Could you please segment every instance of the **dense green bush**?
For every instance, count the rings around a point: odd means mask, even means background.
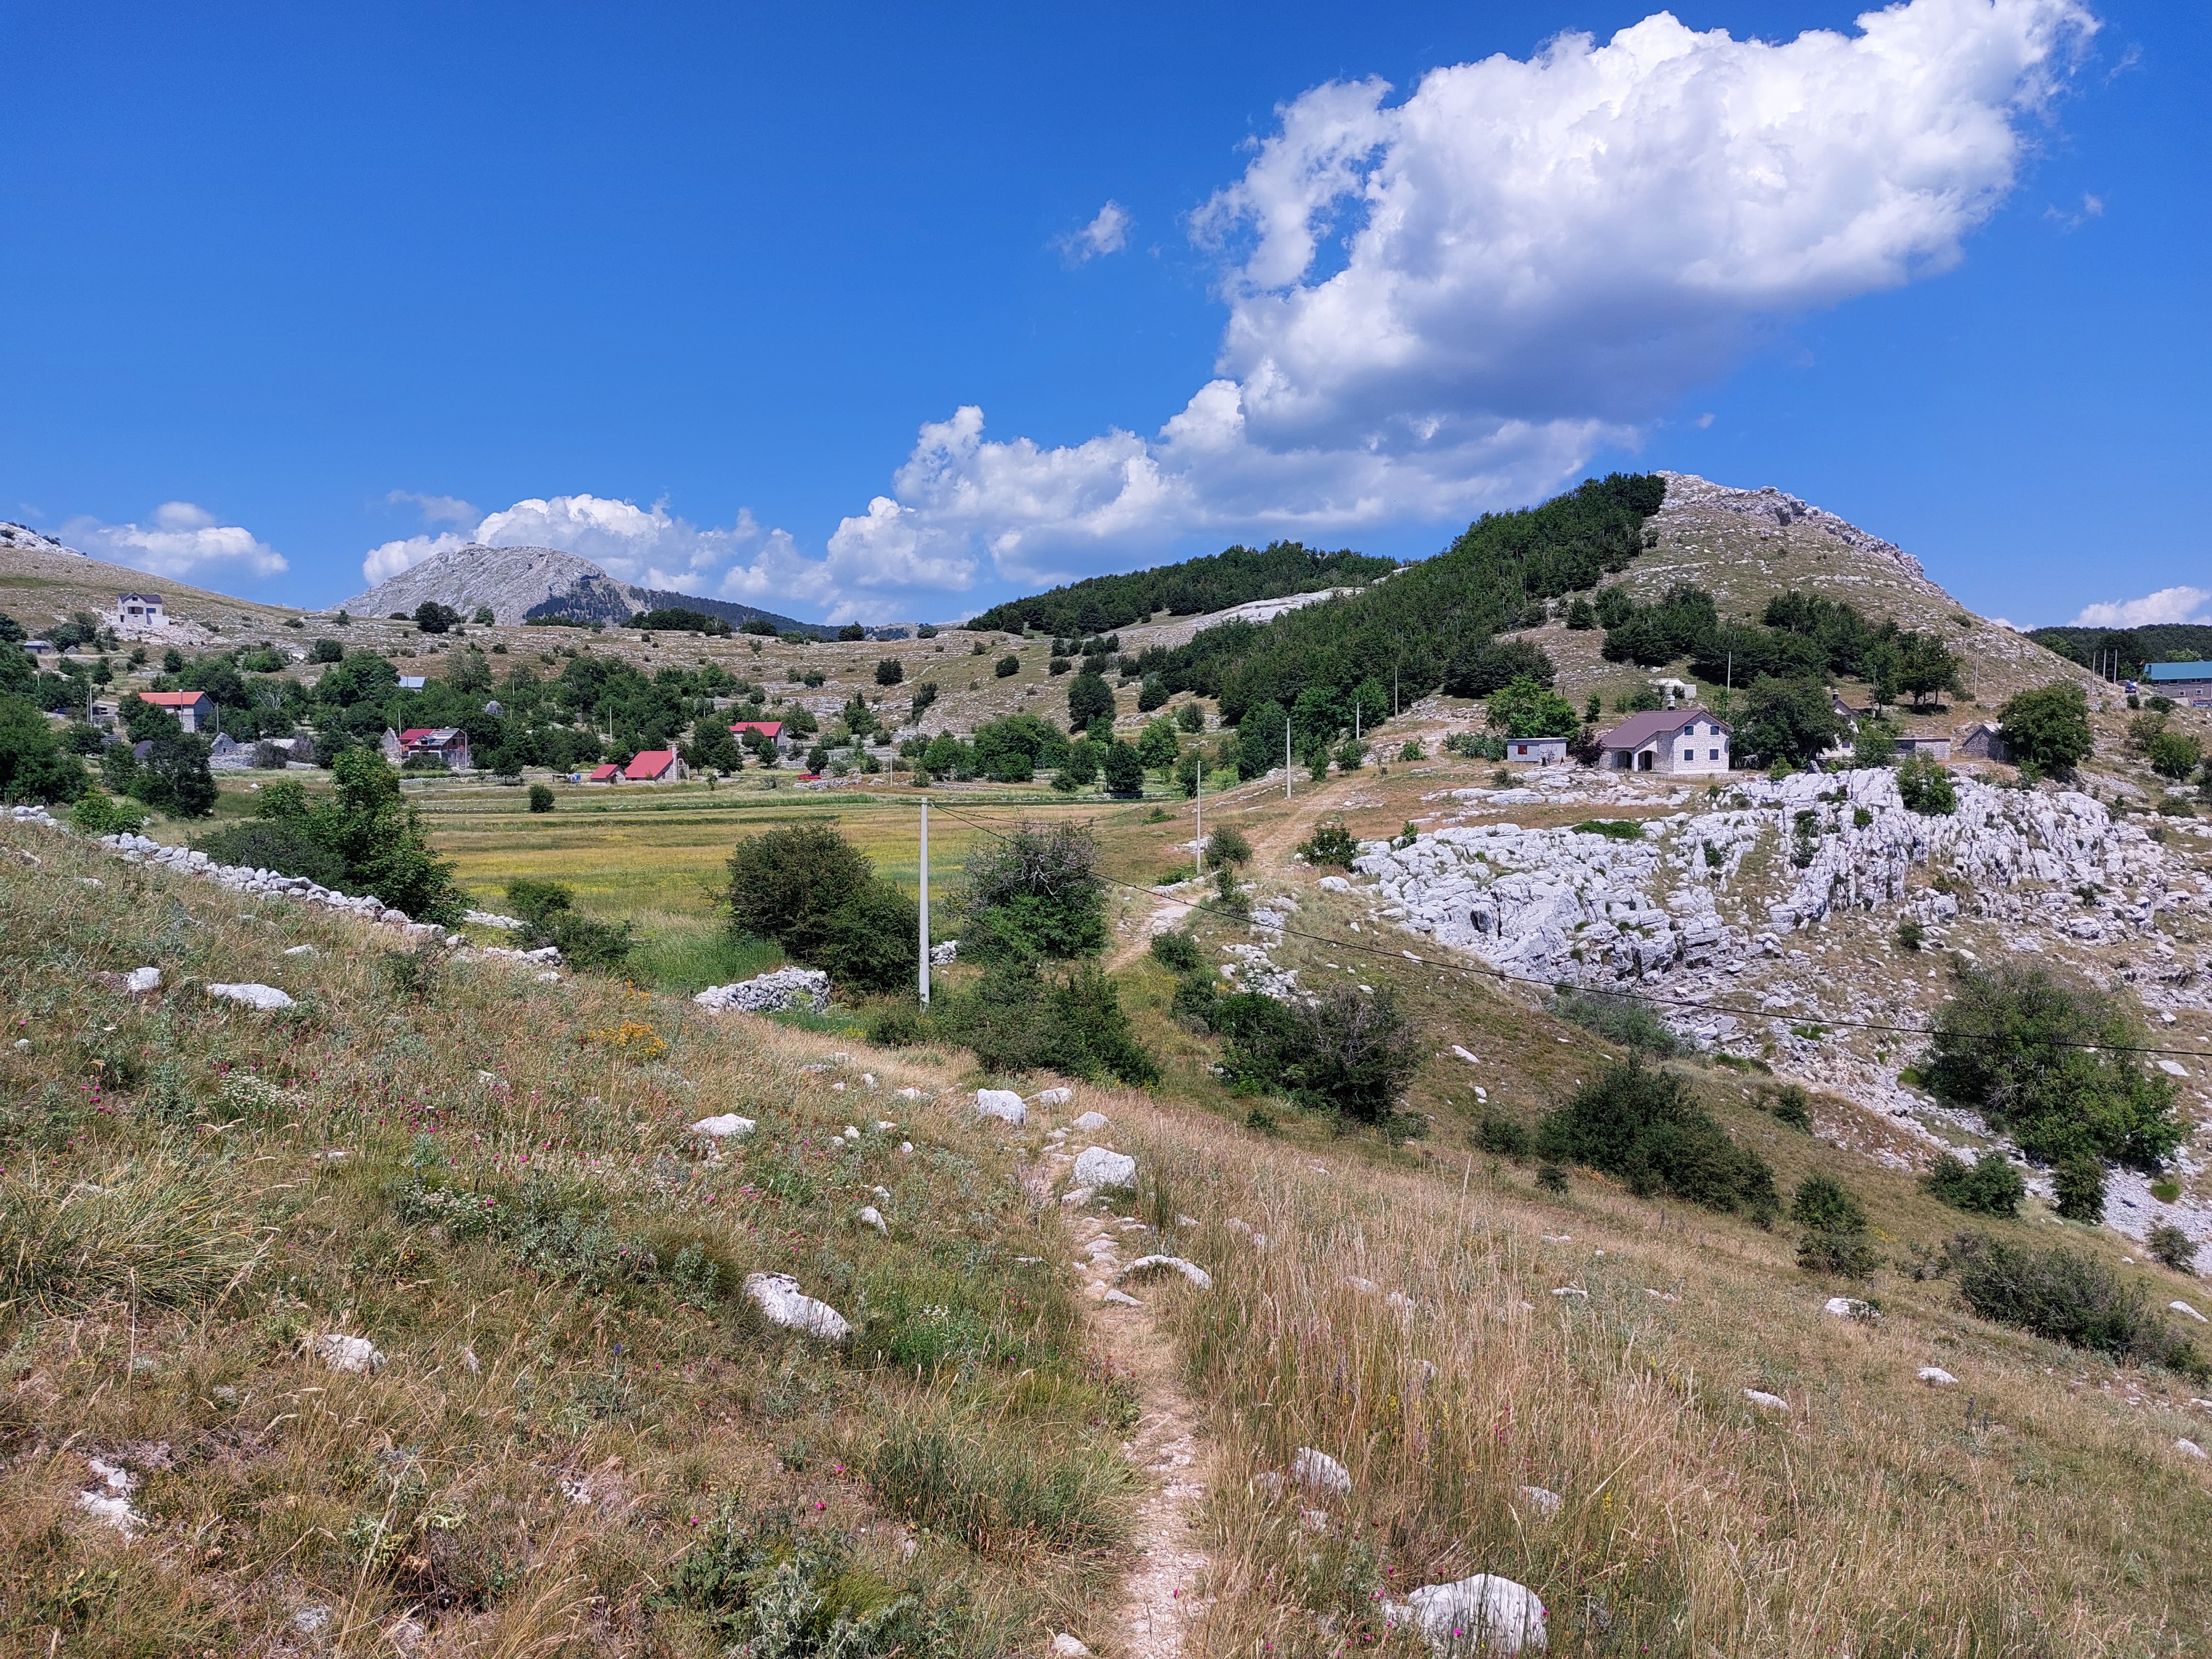
[[[556,799],[553,790],[548,785],[538,783],[530,786],[527,796],[528,810],[534,814],[550,813],[555,809]]]
[[[1955,811],[1956,796],[1954,784],[1947,769],[1927,755],[1913,755],[1897,768],[1896,781],[1901,804],[1911,811],[1928,816],[1948,816]]]
[[[1528,1157],[1532,1148],[1532,1136],[1525,1124],[1494,1106],[1486,1106],[1477,1127],[1476,1138],[1480,1149],[1494,1156],[1519,1158]]]
[[[1281,1094],[1309,1108],[1330,1110],[1358,1122],[1383,1123],[1395,1114],[1400,1097],[1421,1062],[1420,1043],[1388,988],[1369,995],[1348,988],[1302,1002],[1286,1002],[1250,993],[1218,997],[1210,1011],[1213,1025],[1226,1039],[1221,1065],[1232,1088]]]
[[[513,915],[525,923],[520,942],[525,949],[538,949],[549,944],[558,947],[571,968],[611,972],[625,964],[635,946],[630,922],[608,923],[596,921],[574,910],[573,889],[561,883],[523,877],[507,882],[505,898]]]
[[[94,836],[137,832],[143,829],[148,815],[145,806],[127,799],[119,799],[96,787],[88,787],[77,799],[70,814],[72,825],[80,834]]]
[[[1204,957],[1196,940],[1186,929],[1170,929],[1152,935],[1150,945],[1151,955],[1170,972],[1180,974],[1202,971],[1206,965]]]
[[[1534,1142],[1536,1154],[1550,1161],[1578,1163],[1621,1178],[1639,1196],[1668,1195],[1725,1212],[1742,1206],[1759,1219],[1771,1218],[1779,1209],[1772,1171],[1757,1154],[1734,1144],[1718,1122],[1699,1104],[1686,1079],[1674,1071],[1645,1066],[1641,1055],[1610,1066],[1540,1121]]]
[[[1923,1188],[1943,1203],[1968,1212],[2008,1218],[2017,1216],[2026,1195],[2025,1180],[2002,1154],[1992,1149],[1981,1154],[1972,1165],[1948,1152],[1939,1154],[1922,1178]]]
[[[2170,1224],[2161,1224],[2150,1228],[2145,1241],[2147,1249],[2153,1258],[2171,1269],[2183,1273],[2193,1273],[2197,1244],[2185,1231]]]
[[[1310,839],[1298,846],[1296,850],[1315,866],[1333,866],[1348,869],[1358,854],[1358,844],[1343,823],[1340,821],[1317,825]]]
[[[1206,840],[1206,856],[1209,863],[1241,867],[1249,862],[1255,854],[1251,844],[1243,831],[1232,826],[1224,826],[1216,830]]]
[[[1661,1057],[1674,1055],[1680,1045],[1674,1035],[1649,1006],[1633,998],[1601,991],[1562,993],[1555,996],[1551,1009],[1559,1017],[1631,1048]]]
[[[2189,1340],[2175,1333],[2152,1310],[2140,1294],[2103,1262],[2057,1245],[2041,1249],[2010,1244],[1981,1233],[1961,1233],[1947,1243],[1942,1265],[1956,1273],[1962,1295],[1975,1315],[2074,1346],[2109,1354],[2123,1361],[2158,1364],[2194,1378],[2207,1370]]]
[[[1047,974],[1035,958],[1016,954],[994,961],[972,986],[939,996],[932,1005],[929,1024],[935,1033],[971,1049],[983,1070],[1007,1074],[1047,1069],[1091,1079],[1110,1078],[1135,1086],[1158,1080],[1158,1064],[1137,1040],[1109,977],[1090,961],[1078,963],[1065,974]]]
[[[1096,833],[1088,823],[1024,822],[979,844],[966,860],[963,954],[986,962],[1012,954],[1057,959],[1094,956],[1108,939]]]
[[[1783,1085],[1776,1092],[1770,1107],[1772,1115],[1779,1121],[1796,1128],[1810,1133],[1809,1095],[1802,1085],[1790,1084]]]
[[[398,776],[374,750],[356,748],[340,753],[331,765],[335,792],[323,801],[311,801],[301,784],[288,779],[264,785],[256,802],[257,817],[195,840],[194,846],[220,862],[270,868],[352,894],[370,894],[417,920],[457,926],[467,907],[448,863],[434,855],[415,807],[401,798]]]
[[[2086,1158],[2154,1170],[2180,1144],[2185,1132],[2175,1115],[2172,1083],[2128,1050],[2142,1045],[2140,1025],[2122,1003],[2097,991],[2066,986],[2042,969],[2003,965],[1988,969],[1962,963],[1955,967],[1954,994],[1936,1014],[1936,1036],[1918,1068],[1925,1086],[1946,1102],[1975,1109],[1995,1128],[2009,1132],[2030,1157],[2058,1164]]]
[[[2015,763],[2031,764],[2054,777],[2065,778],[2094,747],[2085,691],[2072,682],[2060,682],[2014,695],[2000,709],[2000,735]]]
[[[919,916],[917,906],[893,884],[874,874],[872,862],[830,825],[805,824],[765,831],[739,841],[728,860],[727,902],[734,931],[775,941],[793,959],[828,972],[842,990],[864,994],[899,990],[919,976]]]
[[[344,858],[317,836],[307,819],[259,819],[246,821],[197,838],[192,845],[219,863],[255,869],[270,869],[288,876],[301,877],[339,891],[362,891]]]

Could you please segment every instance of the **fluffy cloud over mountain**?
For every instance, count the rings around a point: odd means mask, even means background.
[[[1243,173],[1192,216],[1193,236],[1218,255],[1228,316],[1212,380],[1152,436],[1118,429],[1066,448],[984,438],[979,409],[927,425],[889,495],[839,527],[831,550],[878,549],[915,581],[963,586],[983,557],[1004,577],[1025,580],[1092,568],[1211,528],[1291,534],[1446,518],[1526,500],[1566,481],[1599,447],[1626,442],[1690,389],[1726,371],[1766,331],[1797,314],[1944,270],[2014,184],[2032,124],[2058,90],[2095,22],[2070,0],[1917,0],[1859,18],[1856,32],[1813,31],[1778,44],[1694,31],[1662,12],[1600,42],[1565,33],[1525,62],[1504,57],[1433,70],[1399,104],[1382,81],[1328,83],[1290,102]]]
[[[2123,629],[2160,624],[2212,623],[2212,590],[2184,585],[2167,587],[2136,599],[2088,605],[2074,618],[2071,625]]]
[[[150,526],[131,523],[112,525],[88,517],[75,518],[61,526],[62,539],[95,556],[178,580],[191,580],[242,572],[262,578],[283,574],[289,568],[285,557],[242,526],[220,525],[213,514],[189,501],[169,501],[155,508]]]

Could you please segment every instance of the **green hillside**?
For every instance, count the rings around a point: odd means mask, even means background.
[[[988,610],[965,625],[971,629],[1021,632],[1035,629],[1071,637],[1095,635],[1142,622],[1163,610],[1175,616],[1195,615],[1244,604],[1376,580],[1396,568],[1395,561],[1344,550],[1326,553],[1294,542],[1275,542],[1261,550],[1234,545],[1222,553],[1126,574],[1092,578]]]

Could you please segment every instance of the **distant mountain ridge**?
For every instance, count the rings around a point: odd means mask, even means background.
[[[438,553],[343,603],[343,610],[368,617],[410,613],[428,601],[445,605],[468,615],[488,605],[498,624],[514,624],[554,616],[618,626],[640,611],[680,607],[720,617],[735,624],[757,619],[785,630],[823,636],[835,630],[740,603],[641,586],[614,578],[597,565],[573,553],[545,547],[499,547],[472,544]]]

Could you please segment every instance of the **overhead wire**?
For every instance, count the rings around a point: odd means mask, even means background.
[[[2011,1041],[2045,1047],[2194,1059],[2212,1063],[2212,1052],[2192,1048],[2085,1042],[2056,1037],[2024,1037],[1996,1033],[1940,1033],[1933,1027],[1820,1015],[1805,1023],[1931,1039],[1940,1035],[1983,1041]],[[1406,961],[1474,979],[1489,978],[1504,983],[1527,985],[1557,993],[1560,982],[1512,973],[1488,963],[1473,964],[1424,957],[1408,951],[1336,938],[1285,925],[1267,929],[1341,951],[1371,955],[1393,963]],[[1600,987],[1593,988],[1598,994],[1669,1007],[1695,1010],[1758,1022],[1772,1017],[1776,1010],[1749,1010],[1706,1000],[1665,995],[1652,992]],[[1007,839],[1000,830],[966,817],[939,799],[932,802],[942,814],[1002,842]],[[1194,899],[1189,908],[1220,919],[1245,923],[1249,919]],[[1097,872],[1100,882],[1156,896],[1158,890]]]

